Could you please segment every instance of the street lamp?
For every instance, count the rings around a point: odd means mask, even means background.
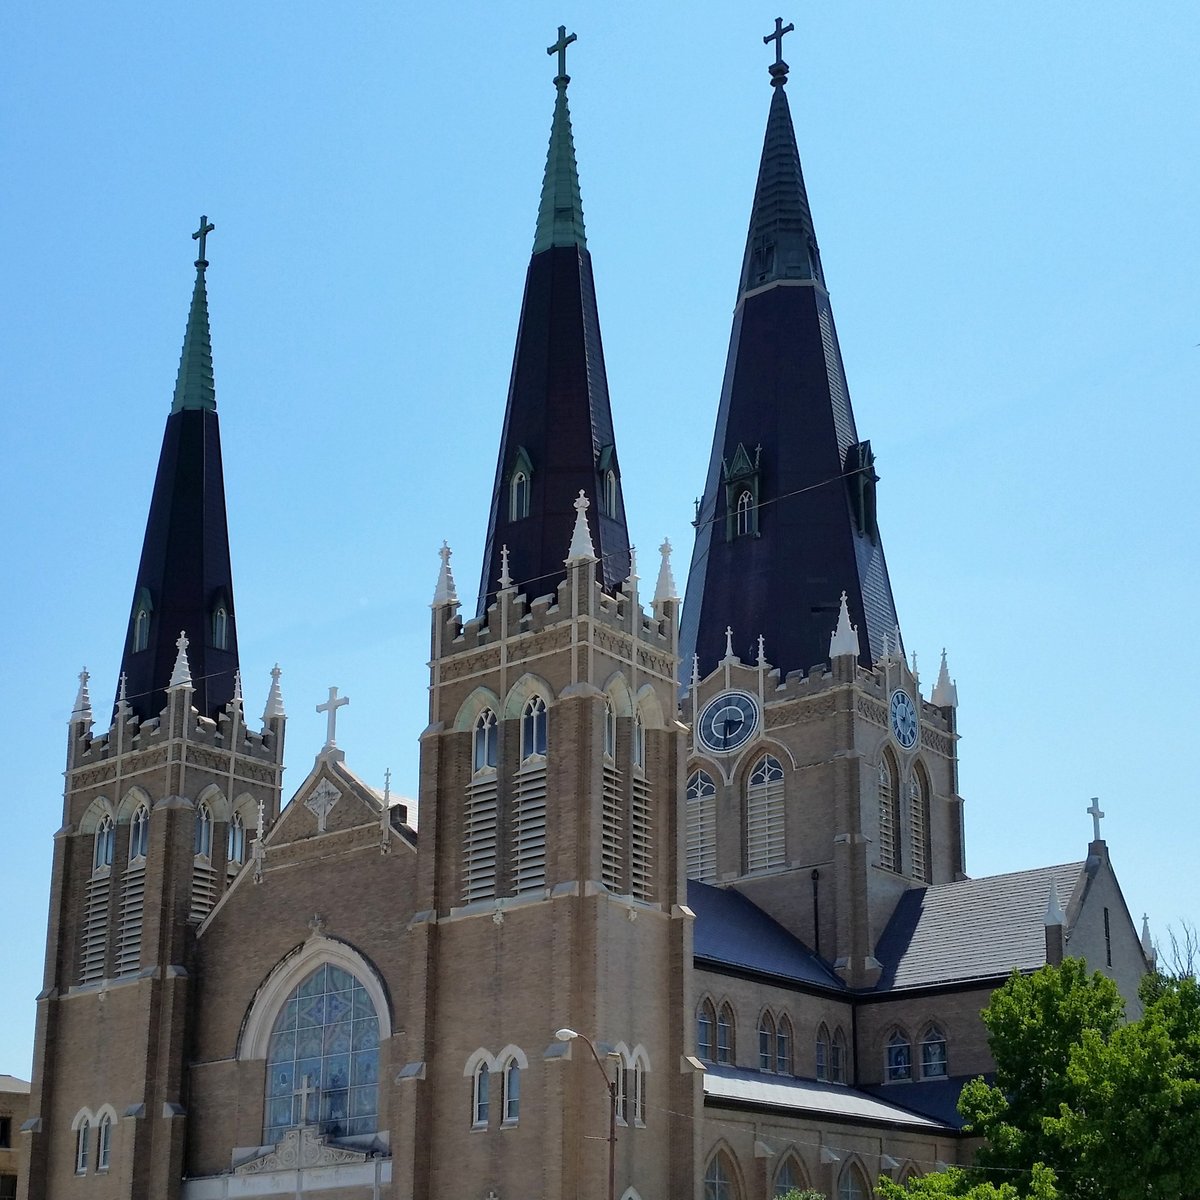
[[[557,1030],[555,1034],[556,1039],[562,1042],[568,1042],[579,1039],[585,1042],[605,1080],[609,1093],[610,1102],[608,1148],[608,1200],[616,1200],[615,1179],[616,1125],[618,1094],[618,1082],[610,1077],[592,1039],[572,1029],[563,1027]]]

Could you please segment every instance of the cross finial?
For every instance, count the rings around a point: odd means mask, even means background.
[[[386,806],[390,802],[390,785],[392,773],[390,767],[385,770],[385,777],[384,800]]]
[[[199,228],[191,237],[199,242],[198,258],[196,262],[197,266],[202,268],[207,266],[206,253],[206,244],[207,234],[215,230],[215,225],[209,222],[206,215],[202,215]]]
[[[510,571],[509,556],[509,551],[506,543],[501,547],[501,571],[499,581],[501,589],[506,589],[512,586],[512,580]]]
[[[760,634],[757,640],[757,666],[766,666],[765,649],[765,639],[764,635]]]
[[[789,66],[782,58],[782,38],[788,33],[794,31],[794,24],[790,23],[785,27],[781,17],[776,17],[775,22],[775,29],[773,33],[763,37],[764,44],[768,44],[773,41],[776,43],[776,60],[768,69],[772,77],[772,86],[778,86],[786,83]]]
[[[123,671],[120,677],[119,684],[118,703],[123,704],[127,703],[127,674]]]
[[[324,749],[328,750],[336,747],[336,719],[337,711],[340,707],[348,705],[350,701],[348,697],[338,697],[338,687],[333,686],[329,687],[329,699],[324,703],[315,707],[318,713],[323,712],[327,714],[327,739]]]
[[[1098,797],[1092,797],[1090,806],[1086,811],[1092,816],[1093,822],[1093,841],[1101,841],[1100,820],[1105,816],[1104,812],[1099,809]]]
[[[726,640],[725,659],[730,660],[734,659],[734,653],[732,645],[732,641],[733,631],[731,626],[728,626],[725,632]]]
[[[558,28],[558,38],[556,42],[547,48],[548,55],[558,54],[558,72],[554,81],[556,85],[565,87],[571,79],[566,72],[566,50],[568,46],[577,40],[577,36],[574,32],[567,36],[565,26],[561,25]]]

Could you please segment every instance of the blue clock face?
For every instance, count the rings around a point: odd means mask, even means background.
[[[891,694],[889,709],[891,732],[898,744],[905,750],[910,750],[916,745],[919,735],[919,724],[918,715],[913,701],[904,690],[898,689]]]
[[[747,743],[758,728],[759,712],[757,700],[749,693],[737,691],[729,691],[720,694],[708,703],[702,711],[696,725],[698,739],[703,746],[712,753],[725,754],[731,753]]]

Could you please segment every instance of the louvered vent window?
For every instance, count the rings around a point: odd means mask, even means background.
[[[781,867],[785,862],[784,797],[783,769],[777,759],[768,754],[762,757],[751,772],[747,794],[746,815],[747,869],[752,871]]]
[[[916,773],[910,781],[909,786],[910,827],[911,839],[911,872],[914,878],[923,882],[929,882],[928,845],[928,803],[926,786],[920,774]]]
[[[879,828],[878,833],[879,865],[885,869],[896,872],[900,870],[898,831],[899,823],[899,800],[897,792],[895,767],[889,755],[880,765],[878,781],[879,801]]]
[[[80,957],[80,983],[87,983],[104,978],[107,944],[110,876],[106,874],[90,879],[87,885]]]
[[[464,903],[496,896],[497,843],[498,829],[498,786],[495,768],[481,772],[468,784],[465,801],[462,899]]]
[[[624,841],[623,830],[621,774],[614,763],[606,757],[603,766],[602,821],[602,883],[612,891],[620,892],[622,883],[622,865]]]
[[[696,770],[689,776],[686,795],[687,853],[687,877],[704,882],[715,880],[717,875],[716,852],[716,788],[711,776],[703,770]]]
[[[513,813],[513,889],[516,894],[542,890],[546,882],[546,771],[544,759],[535,758],[521,767],[515,778]]]
[[[651,799],[649,783],[639,771],[635,771],[632,782],[630,821],[630,890],[637,899],[653,900],[653,855],[651,821]]]
[[[119,976],[135,973],[139,969],[145,886],[145,855],[131,861],[123,876],[120,901],[116,972]]]

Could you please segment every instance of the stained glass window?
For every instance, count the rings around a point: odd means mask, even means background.
[[[379,1024],[374,1005],[362,984],[351,973],[331,964],[322,964],[296,987],[285,1002],[274,1025],[268,1052],[264,1143],[276,1143],[287,1128],[304,1124],[317,1125],[324,1134],[334,1137],[374,1133],[378,1126]]]

